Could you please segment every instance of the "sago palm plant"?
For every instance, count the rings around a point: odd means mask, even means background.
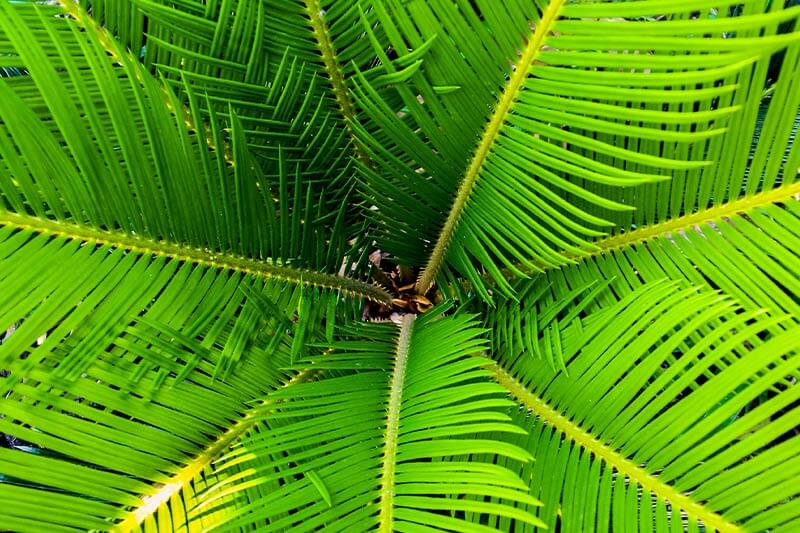
[[[73,0],[39,2],[0,0],[0,530],[24,532],[112,531],[372,531],[800,531],[800,143],[793,143],[800,120],[800,6],[778,0]]]

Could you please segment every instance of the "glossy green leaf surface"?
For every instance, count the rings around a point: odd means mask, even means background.
[[[579,0],[70,0],[0,2],[0,530],[18,532],[380,531],[384,532],[599,531],[682,532],[796,531],[800,525],[798,389],[800,374],[800,146],[795,142],[800,121],[800,7],[795,0]]]

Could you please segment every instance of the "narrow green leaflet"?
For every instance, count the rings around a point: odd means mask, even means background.
[[[780,526],[790,530],[799,517],[791,502],[798,495],[793,473],[800,467],[794,428],[797,415],[797,390],[792,379],[800,369],[800,342],[795,330],[768,335],[769,329],[789,318],[771,313],[742,311],[735,303],[712,292],[676,288],[675,283],[647,283],[590,322],[575,337],[565,356],[566,370],[555,374],[546,362],[527,355],[510,362],[498,354],[497,378],[532,414],[516,416],[517,422],[531,432],[527,437],[510,441],[525,446],[546,468],[521,466],[520,474],[530,481],[535,495],[547,503],[538,516],[554,528],[557,518],[566,530],[683,531],[685,515],[689,530],[740,531],[766,530]]]
[[[372,157],[380,166],[378,171],[365,170],[366,196],[379,207],[373,216],[383,231],[379,243],[405,263],[424,266],[416,289],[423,293],[437,280],[443,284],[465,276],[486,300],[490,297],[480,274],[488,272],[504,293],[510,292],[500,268],[522,277],[529,272],[560,266],[595,249],[592,242],[615,226],[615,212],[631,210],[653,199],[653,184],[679,176],[688,187],[697,186],[697,179],[685,181],[685,173],[728,171],[715,166],[720,150],[729,120],[761,101],[751,90],[765,79],[749,72],[764,70],[773,54],[798,41],[797,33],[775,34],[778,25],[797,19],[798,8],[783,9],[752,1],[739,16],[690,16],[695,6],[659,1],[569,3],[559,0],[548,2],[475,2],[474,9],[447,2],[421,3],[388,0],[375,3],[385,30],[397,50],[419,46],[421,34],[449,35],[450,40],[437,39],[416,75],[399,89],[405,108],[391,108],[366,81],[357,86],[358,103],[382,126],[378,135],[364,135]],[[458,91],[435,91],[438,85],[458,86]],[[515,28],[525,39],[512,39],[507,28]]]
[[[538,461],[519,470],[545,505],[537,516],[553,527],[557,521],[570,530],[696,530],[702,525],[720,531],[793,530],[800,516],[792,502],[799,496],[793,478],[798,465],[797,406],[797,380],[800,375],[800,324],[795,271],[800,267],[796,234],[800,213],[794,184],[718,207],[702,224],[691,215],[669,227],[646,228],[626,236],[630,242],[612,238],[603,243],[608,252],[515,285],[520,301],[502,301],[487,321],[492,330],[498,380],[533,413],[517,415],[517,423],[531,432],[528,437],[509,441],[526,447]],[[686,522],[675,521],[678,510],[687,516]],[[588,280],[607,279],[602,285]]]
[[[385,301],[389,296],[376,286],[336,275],[350,247],[340,213],[322,213],[309,199],[320,195],[311,184],[294,187],[290,196],[288,183],[302,173],[278,151],[280,166],[275,187],[268,187],[243,141],[241,126],[232,113],[228,135],[212,124],[213,146],[187,125],[176,96],[123,53],[108,54],[104,36],[52,6],[0,3],[0,63],[22,69],[16,77],[0,78],[0,328],[4,332],[0,349],[0,433],[13,443],[0,460],[3,527],[19,531],[104,530],[119,522],[129,529],[149,520],[162,505],[169,517],[204,483],[197,479],[224,448],[251,427],[245,413],[253,400],[287,382],[292,343],[270,325],[281,314],[292,318],[300,290],[341,300],[354,294]],[[352,304],[344,303],[335,319],[353,318]],[[266,316],[257,308],[258,298],[274,301]],[[317,320],[303,337],[311,342],[320,324]],[[227,143],[231,150],[228,158],[219,148]],[[195,123],[202,121],[193,105]]]
[[[309,531],[320,527],[358,531],[413,531],[426,528],[466,531],[490,530],[463,520],[465,510],[485,517],[506,516],[525,523],[543,525],[526,510],[540,503],[529,496],[521,479],[491,462],[473,460],[473,454],[495,453],[524,462],[530,457],[518,447],[485,437],[490,433],[520,432],[500,409],[510,405],[500,386],[488,380],[487,359],[474,355],[486,346],[474,319],[464,315],[446,318],[405,316],[399,324],[361,325],[314,362],[324,369],[333,365],[339,374],[291,386],[272,394],[253,415],[262,423],[218,462],[215,470],[226,477],[203,495],[201,504],[193,516],[204,517],[208,511],[220,512],[229,507],[230,497],[253,501],[238,508],[239,516],[217,526],[221,532],[257,525],[261,531]],[[466,494],[498,498],[494,503],[482,503],[462,499]],[[231,468],[239,468],[240,474],[226,475]]]

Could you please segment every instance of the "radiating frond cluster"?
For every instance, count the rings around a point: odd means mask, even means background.
[[[800,388],[800,145],[795,142],[800,121],[800,7],[795,0],[507,0],[0,0],[0,531],[133,531],[794,531],[800,528]]]

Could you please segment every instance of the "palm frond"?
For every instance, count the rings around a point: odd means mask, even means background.
[[[13,450],[2,450],[3,500],[8,503],[0,510],[3,525],[22,531],[51,530],[68,527],[83,529],[110,529],[114,522],[128,517],[127,509],[150,508],[165,488],[175,492],[175,482],[188,483],[193,475],[208,465],[220,448],[227,446],[235,435],[228,431],[245,415],[247,403],[285,380],[284,374],[276,370],[275,360],[286,360],[286,351],[273,354],[271,359],[251,357],[239,362],[236,370],[223,381],[210,379],[215,357],[204,356],[187,380],[179,381],[174,377],[150,371],[138,379],[136,390],[131,390],[129,379],[120,370],[120,361],[135,364],[137,352],[128,353],[117,346],[103,353],[77,380],[69,381],[57,378],[59,355],[41,359],[35,351],[20,356],[37,364],[20,375],[15,367],[3,380],[6,390],[3,399],[0,432],[15,437],[19,442]],[[23,333],[24,324],[2,344],[3,349]],[[51,513],[31,512],[32,508],[51,509]]]
[[[375,3],[395,50],[419,47],[418,27],[425,25],[426,32],[450,35],[450,41],[437,40],[419,70],[401,91],[406,110],[390,108],[365,81],[357,87],[358,103],[382,125],[381,133],[365,140],[383,172],[367,172],[367,196],[379,206],[374,216],[384,229],[379,244],[409,264],[427,263],[416,289],[424,292],[442,271],[442,281],[459,274],[468,277],[478,291],[484,288],[478,272],[485,270],[508,292],[499,268],[504,266],[518,275],[568,263],[568,255],[583,255],[595,249],[592,242],[614,224],[607,214],[637,206],[608,191],[667,180],[673,175],[714,166],[712,145],[718,147],[728,121],[754,100],[738,89],[751,81],[750,70],[768,64],[771,54],[798,40],[796,34],[773,35],[777,24],[797,18],[797,10],[766,7],[764,3],[749,3],[745,15],[712,19],[686,16],[696,7],[655,1],[577,4],[554,1],[526,7],[513,3],[501,10],[480,2],[437,9],[391,1]],[[508,27],[527,35],[527,44],[511,39]],[[438,232],[438,238],[428,244],[412,237]],[[511,70],[504,64],[524,48]],[[633,20],[648,12],[660,20]],[[443,85],[459,88],[451,91],[434,90]],[[675,105],[663,109],[665,100]]]
[[[527,447],[540,460],[553,458],[557,472],[530,468],[531,486],[544,492],[533,494],[547,502],[560,501],[562,527],[648,530],[667,521],[680,528],[679,513],[688,514],[690,529],[700,524],[719,530],[791,528],[799,517],[791,503],[798,494],[783,473],[793,469],[799,437],[796,431],[796,381],[800,373],[797,355],[798,316],[796,269],[800,266],[793,232],[800,210],[794,185],[785,185],[704,212],[608,239],[604,253],[514,285],[520,301],[501,301],[489,320],[500,381],[540,418],[517,418],[532,433]],[[540,518],[553,527],[557,503],[548,503]],[[597,487],[580,496],[572,492],[588,486]]]
[[[15,530],[109,529],[116,522],[137,524],[159,509],[164,493],[177,497],[248,424],[232,437],[229,431],[245,414],[250,402],[286,382],[290,359],[319,337],[321,321],[308,302],[337,301],[354,292],[386,301],[389,295],[373,285],[336,275],[341,267],[350,275],[348,233],[341,212],[320,212],[312,185],[295,186],[290,196],[288,183],[299,175],[281,156],[277,186],[268,187],[249,155],[235,114],[231,114],[230,155],[216,149],[225,142],[212,121],[213,147],[185,122],[178,99],[124,53],[109,54],[102,35],[51,6],[1,3],[0,12],[2,62],[20,68],[18,76],[0,79],[0,195],[0,282],[2,298],[0,321],[6,334],[0,347],[1,390],[0,433],[16,441],[14,450],[3,450],[0,522]],[[289,336],[271,333],[279,342],[263,342],[276,315],[266,319],[256,310],[258,298],[275,301],[274,307],[306,328]],[[331,318],[353,317],[352,304],[345,304]],[[52,513],[30,512],[34,509],[52,508]]]
[[[105,1],[91,3],[91,15],[96,22],[102,24],[172,88],[187,105],[196,96],[197,111],[204,123],[218,121],[230,128],[234,112],[239,119],[249,147],[269,179],[276,176],[281,151],[291,164],[304,170],[304,181],[335,189],[346,188],[348,161],[347,137],[336,110],[327,94],[324,80],[313,67],[302,60],[288,48],[280,50],[269,39],[267,18],[273,15],[262,2],[229,2],[217,5],[189,2],[168,5],[144,0],[135,2]]]
[[[487,382],[486,359],[472,355],[484,346],[474,319],[464,315],[439,319],[406,315],[399,326],[384,324],[359,326],[348,338],[334,343],[331,350],[318,358],[312,368],[335,369],[336,375],[276,391],[254,415],[265,424],[235,447],[216,466],[223,475],[228,468],[237,467],[242,474],[229,476],[206,494],[198,512],[223,509],[231,503],[217,498],[245,497],[248,492],[260,491],[260,497],[238,508],[238,517],[218,526],[223,531],[257,524],[266,531],[291,529],[301,531],[323,527],[336,529],[402,531],[433,527],[459,531],[488,530],[463,521],[465,511],[507,516],[536,525],[530,514],[513,508],[514,503],[538,504],[521,489],[521,481],[496,465],[466,460],[469,454],[493,452],[525,461],[528,457],[517,448],[480,437],[480,433],[514,431],[498,408],[508,404],[497,385]],[[458,496],[471,494],[494,495],[500,499],[496,504],[467,503]],[[462,435],[478,433],[477,437],[462,439]]]
[[[86,3],[92,17],[138,56],[146,66],[159,74],[185,101],[192,93],[207,96],[200,100],[200,112],[207,121],[212,114],[226,125],[230,121],[229,104],[240,118],[250,150],[255,154],[269,177],[274,175],[279,146],[292,164],[300,163],[305,179],[337,190],[346,189],[353,170],[349,155],[353,153],[364,163],[369,163],[361,147],[352,141],[351,123],[360,120],[351,93],[349,78],[358,70],[375,82],[385,81],[385,69],[378,63],[370,41],[361,29],[361,17],[369,27],[374,27],[374,16],[359,9],[362,2],[337,3],[317,0],[271,2],[236,0],[219,3],[186,2],[167,4],[146,0],[134,1],[103,0]],[[242,39],[249,34],[254,40]]]
[[[796,446],[797,389],[793,380],[800,368],[797,329],[773,332],[778,324],[792,323],[790,317],[763,311],[746,311],[730,300],[713,292],[678,288],[674,283],[654,282],[635,290],[616,303],[563,330],[564,370],[554,374],[549,363],[530,354],[515,358],[507,352],[498,353],[497,379],[531,412],[517,414],[517,421],[530,435],[510,442],[522,444],[538,459],[534,467],[521,466],[537,497],[546,502],[539,515],[551,528],[558,522],[568,530],[614,530],[651,531],[663,527],[698,529],[725,531],[767,530],[797,521],[797,514],[790,502],[797,496],[796,486],[790,480],[797,465]]]
[[[36,226],[34,218],[41,219],[42,233],[53,229],[52,220],[64,224],[64,233],[76,232],[85,240],[94,228],[98,242],[109,242],[123,248],[140,247],[181,259],[181,248],[191,248],[186,254],[213,262],[216,254],[235,263],[236,258],[287,263],[336,272],[348,248],[343,221],[322,212],[310,200],[317,194],[311,186],[294,187],[293,196],[288,196],[288,183],[301,172],[281,159],[279,182],[273,189],[263,185],[261,174],[241,142],[241,127],[232,121],[233,165],[227,165],[220,153],[205,146],[170,109],[178,109],[174,98],[121,53],[116,58],[123,63],[116,66],[109,61],[97,36],[81,29],[79,24],[29,4],[4,7],[3,27],[11,63],[24,64],[31,75],[4,79],[0,85],[5,102],[3,118],[3,196],[7,210]],[[33,27],[46,29],[49,40],[36,40]],[[80,48],[81,56],[69,51]]]
[[[732,116],[724,133],[708,143],[708,159],[717,163],[706,167],[673,174],[669,181],[619,191],[618,201],[636,207],[635,211],[610,214],[615,225],[609,229],[613,233],[620,233],[644,226],[662,223],[668,220],[736,201],[795,181],[798,154],[793,142],[800,114],[799,102],[796,95],[794,75],[798,67],[797,60],[800,43],[795,42],[773,54],[768,61],[761,61],[743,72],[739,84],[744,90],[726,96],[730,103],[741,106],[741,111]],[[791,22],[765,27],[764,32],[778,32],[783,34],[797,22]],[[737,31],[737,36],[756,39],[757,33]],[[576,202],[584,209],[592,209],[591,205],[575,197]],[[585,187],[601,192],[602,187],[585,182]],[[779,6],[775,4],[771,8],[776,11]],[[749,144],[750,151],[742,149]],[[615,194],[606,188],[607,194]]]
[[[589,311],[603,304],[608,304],[628,294],[643,283],[669,279],[688,285],[722,291],[753,312],[762,309],[792,317],[800,316],[800,308],[794,296],[800,288],[793,274],[800,265],[796,246],[797,238],[790,228],[797,227],[800,205],[796,197],[800,189],[797,184],[791,184],[698,213],[599,242],[605,252],[582,260],[573,265],[541,275],[532,280],[517,282],[516,289],[522,297],[519,302],[506,301],[498,308],[510,321],[505,325],[500,315],[492,322],[504,329],[498,338],[521,338],[526,321],[539,322],[542,311],[557,301],[568,298],[562,305],[574,310],[573,295],[585,290],[590,280],[605,279],[613,291],[598,294],[596,301],[587,307]],[[584,309],[575,309],[574,318]],[[523,349],[517,342],[514,351]]]

